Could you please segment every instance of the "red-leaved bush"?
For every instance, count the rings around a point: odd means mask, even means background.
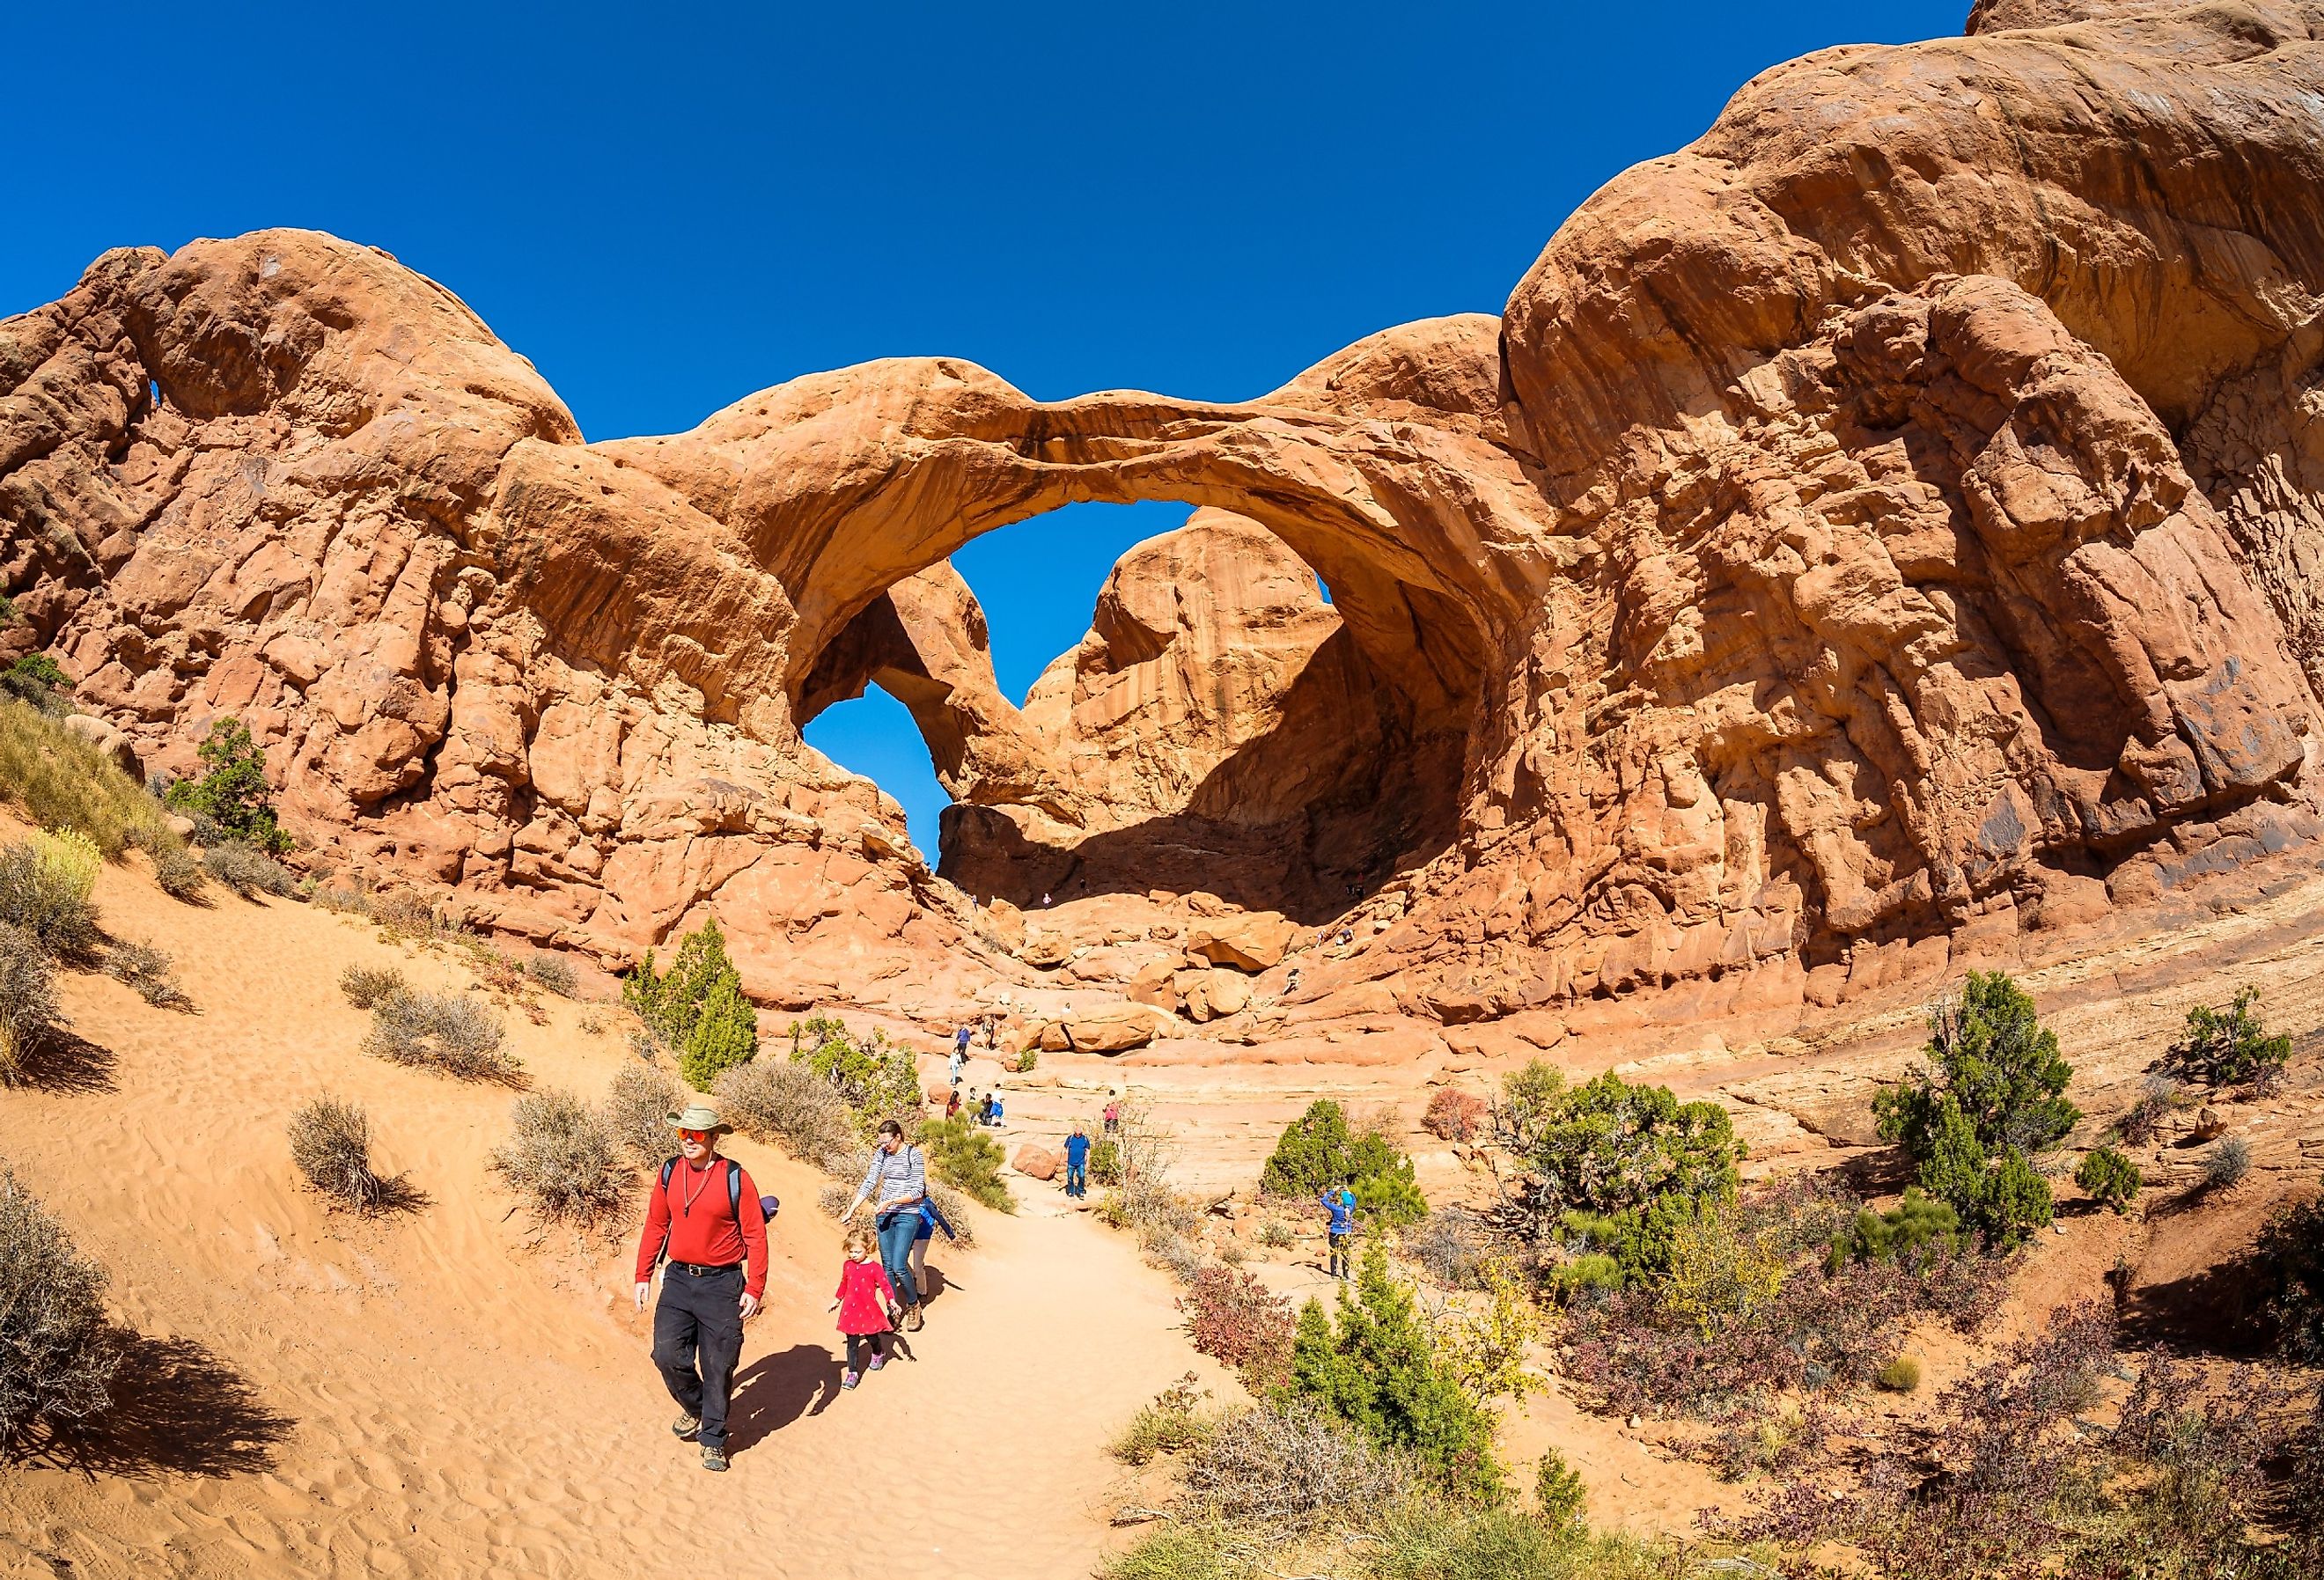
[[[1254,1393],[1279,1381],[1287,1368],[1296,1323],[1289,1302],[1270,1293],[1254,1275],[1238,1270],[1210,1264],[1200,1269],[1177,1303],[1195,1350],[1235,1370]]]
[[[1481,1097],[1450,1087],[1440,1088],[1431,1098],[1424,1113],[1424,1127],[1441,1140],[1462,1141],[1471,1140],[1483,1130],[1489,1114],[1489,1105]]]

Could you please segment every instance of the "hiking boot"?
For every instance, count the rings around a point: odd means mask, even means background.
[[[906,1308],[904,1324],[906,1331],[916,1333],[921,1331],[923,1325],[922,1307],[916,1304]]]
[[[724,1448],[706,1446],[702,1450],[701,1463],[705,1471],[723,1473],[729,1469],[729,1460]]]
[[[844,1370],[843,1373],[841,1387],[845,1390],[852,1390],[857,1387],[860,1381],[859,1373],[853,1370]]]
[[[699,1418],[696,1414],[685,1413],[671,1424],[671,1429],[674,1435],[682,1440],[694,1437],[699,1428]]]

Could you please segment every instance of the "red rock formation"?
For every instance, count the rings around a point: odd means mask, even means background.
[[[149,759],[181,768],[211,715],[240,712],[265,744],[294,826],[333,855],[455,882],[502,925],[623,953],[715,905],[758,992],[779,1000],[942,998],[933,963],[982,958],[971,912],[908,852],[893,805],[801,745],[797,721],[865,679],[897,680],[964,792],[1054,852],[1194,815],[1307,812],[1335,786],[1391,787],[1285,862],[1285,892],[1346,869],[1388,885],[1304,993],[1388,977],[1404,1006],[1456,1022],[1644,983],[1743,975],[1796,993],[1807,967],[1864,967],[1883,948],[2087,914],[2100,880],[2144,893],[2223,830],[2222,855],[2313,834],[2304,769],[2324,624],[2316,598],[2324,350],[2324,7],[1989,0],[1964,40],[1825,51],[1760,76],[1694,146],[1611,181],[1559,231],[1498,319],[1409,324],[1352,346],[1262,401],[1225,408],[1121,392],[1044,405],[963,362],[893,360],[793,381],[674,436],[586,446],[538,375],[445,291],[372,251],[300,232],[106,254],[64,301],[0,325],[0,566],[31,626]],[[1290,561],[1252,554],[1225,577],[1198,536],[1124,566],[1072,668],[1020,717],[993,690],[965,595],[934,568],[969,538],[1074,500],[1184,499],[1256,522],[1330,585],[1348,654],[1304,716],[1300,691],[1333,635],[1282,685],[1314,617],[1268,592]],[[1211,633],[1280,606],[1284,641],[1248,670]],[[1156,602],[1166,577],[1220,597],[1189,616]],[[1391,782],[1397,763],[1436,784],[1443,811]],[[1244,709],[1270,707],[1290,732],[1280,753]]]

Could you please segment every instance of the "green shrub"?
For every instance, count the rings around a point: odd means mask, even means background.
[[[357,1010],[369,1010],[390,996],[410,992],[410,984],[400,968],[392,966],[373,968],[351,965],[344,969],[338,979],[338,985],[350,1004]]]
[[[964,1115],[929,1121],[920,1126],[918,1139],[932,1176],[964,1192],[986,1207],[1014,1214],[1017,1205],[1000,1174],[1007,1157],[1001,1147]]]
[[[1492,1452],[1493,1419],[1437,1360],[1427,1327],[1416,1313],[1412,1289],[1392,1279],[1385,1253],[1376,1242],[1364,1253],[1354,1293],[1341,1289],[1336,1317],[1328,1317],[1320,1303],[1311,1298],[1300,1314],[1293,1344],[1288,1396],[1307,1399],[1379,1445],[1410,1451],[1445,1485],[1488,1497],[1499,1493],[1501,1472]]]
[[[1835,1276],[1846,1263],[1902,1259],[1915,1261],[1930,1251],[1950,1252],[1963,1249],[1959,1213],[1948,1203],[1929,1197],[1917,1187],[1908,1187],[1899,1206],[1884,1214],[1860,1207],[1851,1223],[1833,1240],[1827,1270]]]
[[[679,1072],[696,1090],[709,1091],[719,1075],[754,1058],[757,1043],[756,1011],[742,990],[739,974],[727,956],[723,930],[715,916],[681,939],[667,974],[657,974],[653,951],[624,982],[622,999],[662,1040],[677,1050]]]
[[[1340,1104],[1320,1098],[1297,1120],[1286,1128],[1262,1171],[1261,1188],[1279,1195],[1313,1197],[1344,1181],[1351,1183],[1359,1206],[1372,1222],[1393,1225],[1417,1222],[1428,1211],[1408,1158],[1399,1157],[1386,1137],[1375,1132],[1352,1134]]]
[[[676,1153],[675,1135],[666,1118],[682,1105],[683,1095],[677,1083],[662,1071],[642,1062],[625,1063],[611,1082],[601,1110],[606,1130],[638,1161],[650,1167]],[[731,1110],[722,1108],[722,1117],[740,1129]]]
[[[226,716],[216,718],[196,752],[206,771],[199,780],[180,781],[169,787],[164,804],[198,820],[207,819],[230,840],[244,843],[262,852],[279,853],[290,849],[290,842],[277,822],[263,756],[246,726],[236,716]]]
[[[370,1134],[367,1115],[360,1105],[324,1095],[299,1107],[290,1117],[289,1135],[293,1162],[314,1188],[363,1213],[375,1210],[386,1199],[388,1185],[372,1169],[369,1155]]]
[[[1667,1270],[1677,1226],[1695,1216],[1702,1204],[1732,1199],[1742,1150],[1724,1109],[1711,1102],[1679,1103],[1667,1088],[1629,1085],[1610,1071],[1572,1091],[1559,1091],[1547,1077],[1556,1073],[1543,1065],[1529,1094],[1512,1098],[1502,1112],[1502,1135],[1519,1145],[1544,1185],[1533,1198],[1537,1212],[1556,1212],[1564,1229],[1618,1261],[1624,1276],[1659,1280]]]
[[[0,922],[25,929],[54,957],[69,960],[93,959],[100,936],[96,910],[90,901],[97,872],[92,844],[78,833],[60,836],[38,833],[0,848]]]
[[[2166,1062],[2186,1079],[2220,1086],[2270,1081],[2281,1074],[2291,1055],[2291,1039],[2286,1034],[2269,1035],[2253,1007],[2259,996],[2255,986],[2245,985],[2224,1011],[2200,1004],[2190,1009],[2181,1039],[2166,1050]]]
[[[2132,1160],[2111,1147],[2100,1147],[2086,1154],[2077,1170],[2074,1182],[2089,1196],[2119,1214],[2126,1214],[2144,1183],[2138,1168]]]
[[[54,993],[51,958],[32,932],[14,924],[0,921],[0,1087],[22,1086],[29,1076],[28,1057],[40,1041],[63,1023],[63,1016]]]
[[[74,685],[55,660],[42,652],[20,656],[0,677],[0,691],[51,716],[62,716],[72,710],[69,699]]]
[[[36,1425],[69,1423],[97,1415],[110,1406],[109,1384],[121,1355],[103,1305],[106,1278],[103,1269],[78,1253],[62,1226],[42,1208],[4,1162],[0,1162],[0,1451],[6,1451]]]
[[[1904,1082],[1882,1091],[1874,1101],[1881,1137],[1900,1145],[1914,1164],[1921,1187],[1954,1208],[1961,1223],[1999,1252],[2015,1247],[2033,1229],[2051,1222],[2053,1207],[2050,1188],[2027,1161],[2030,1154],[2055,1145],[2080,1118],[2080,1111],[2062,1095],[2072,1069],[2058,1054],[2054,1034],[2040,1025],[2032,1000],[2005,974],[1970,973],[1960,998],[1940,1003],[1930,1013],[1929,1065],[1914,1068]]]
[[[407,991],[389,993],[373,1004],[373,1025],[363,1045],[365,1052],[400,1064],[436,1068],[462,1078],[514,1082],[521,1076],[521,1065],[503,1048],[504,1032],[499,1020],[469,998],[453,994]]]
[[[826,1169],[846,1166],[861,1141],[852,1113],[835,1088],[804,1063],[772,1060],[749,1062],[722,1074],[713,1086],[722,1116],[739,1132],[756,1140],[781,1144],[796,1160]]]
[[[288,869],[257,846],[234,839],[208,845],[201,859],[204,872],[244,900],[253,900],[261,893],[286,898],[297,893],[298,881]]]
[[[1580,1531],[1585,1525],[1588,1490],[1578,1474],[1571,1468],[1557,1447],[1546,1448],[1537,1466],[1534,1500],[1537,1516],[1553,1529]]]
[[[1577,1522],[1560,1523],[1513,1507],[1489,1507],[1438,1497],[1420,1497],[1392,1505],[1373,1524],[1361,1580],[1661,1580],[1682,1572],[1665,1557],[1622,1542],[1593,1540]]]
[[[1252,1536],[1215,1520],[1173,1520],[1158,1522],[1129,1548],[1107,1557],[1097,1571],[1100,1580],[1259,1580],[1267,1546]]]
[[[1558,1266],[1552,1275],[1552,1289],[1560,1298],[1568,1302],[1618,1293],[1624,1285],[1624,1270],[1618,1257],[1600,1251],[1582,1253]]]
[[[492,1153],[491,1163],[543,1218],[593,1223],[621,1206],[630,1176],[615,1137],[600,1115],[574,1094],[553,1089],[523,1095],[512,1107],[510,1139]]]
[[[1918,1390],[1922,1378],[1922,1367],[1916,1357],[1898,1355],[1884,1365],[1875,1377],[1877,1386],[1887,1391],[1909,1393]]]
[[[108,757],[35,709],[14,702],[0,702],[0,793],[20,804],[32,821],[50,829],[74,828],[89,836],[108,860],[134,842],[154,853],[158,861],[162,852],[183,852],[183,842],[169,829],[167,816],[159,802]]]
[[[1036,1069],[1038,1062],[1038,1049],[1028,1048],[1020,1052],[1015,1063],[1015,1070],[1019,1073],[1029,1073]]]
[[[922,1098],[916,1063],[907,1049],[889,1042],[884,1033],[877,1030],[868,1039],[857,1039],[836,1019],[816,1017],[791,1026],[792,1058],[825,1080],[853,1113],[860,1136],[868,1140],[888,1118],[908,1125],[917,1118]]]
[[[1112,1187],[1120,1183],[1122,1169],[1121,1149],[1113,1138],[1105,1135],[1093,1142],[1089,1155],[1088,1172],[1091,1179],[1101,1187]]]

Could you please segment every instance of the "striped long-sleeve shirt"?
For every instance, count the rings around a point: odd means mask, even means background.
[[[926,1169],[922,1155],[918,1148],[908,1145],[892,1153],[875,1149],[872,1162],[858,1193],[858,1201],[872,1198],[875,1211],[883,1211],[893,1203],[912,1202],[926,1196]]]

